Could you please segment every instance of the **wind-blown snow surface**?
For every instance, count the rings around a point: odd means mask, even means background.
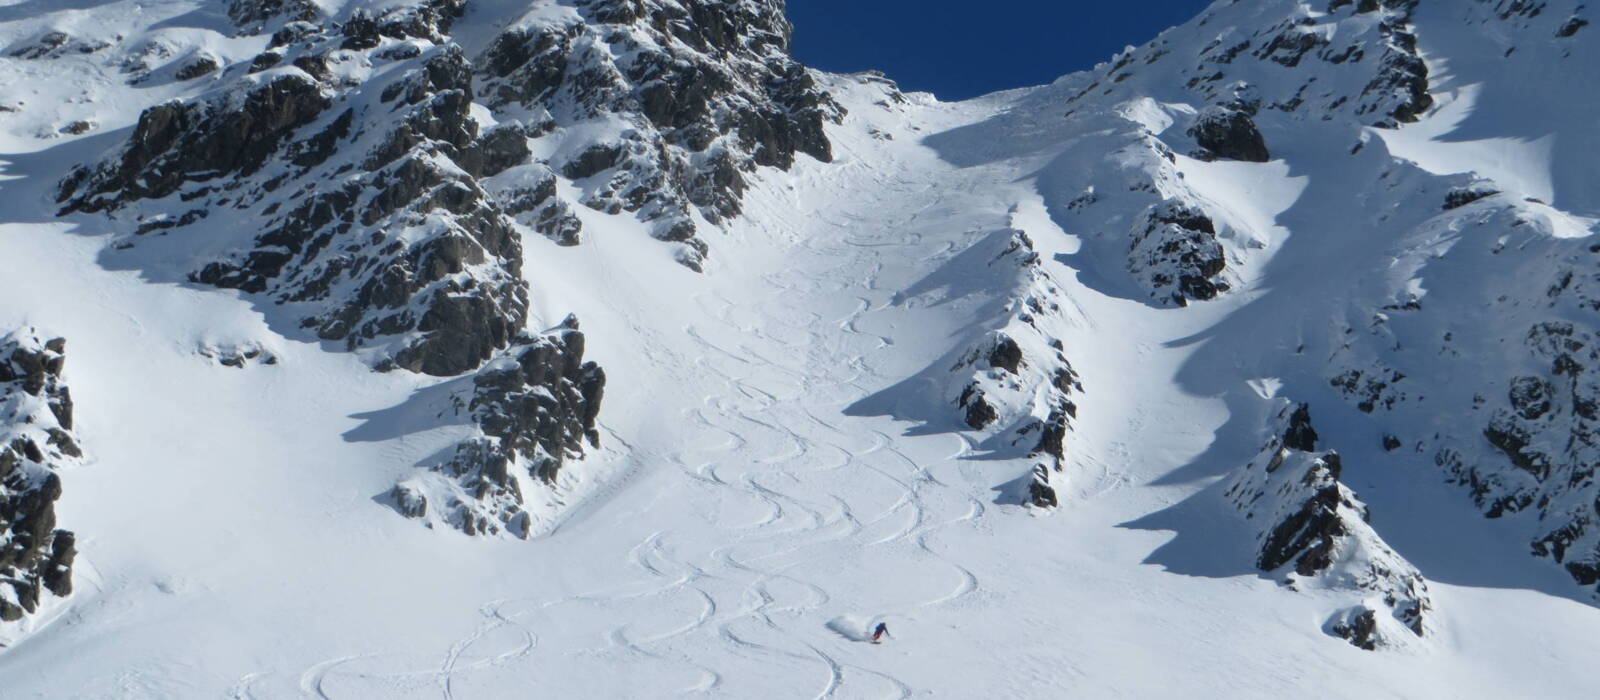
[[[903,103],[878,79],[837,76],[826,83],[850,115],[830,132],[836,161],[755,174],[742,219],[730,222],[702,276],[647,244],[633,219],[579,209],[587,241],[576,248],[528,237],[524,273],[538,284],[531,314],[548,327],[576,311],[611,384],[600,421],[605,449],[568,473],[564,519],[552,535],[529,542],[465,536],[392,516],[381,496],[466,432],[414,407],[454,381],[372,371],[356,357],[277,335],[251,302],[210,288],[154,283],[99,264],[108,233],[89,220],[55,221],[44,203],[63,167],[39,156],[104,150],[92,133],[82,148],[40,138],[31,110],[3,116],[8,222],[0,226],[0,327],[32,326],[69,340],[77,436],[89,459],[64,471],[59,517],[78,534],[77,593],[53,624],[0,655],[0,697],[473,698],[542,696],[945,697],[1580,697],[1600,683],[1590,650],[1600,611],[1563,570],[1527,555],[1529,525],[1486,520],[1423,451],[1380,449],[1385,430],[1420,431],[1420,417],[1380,423],[1326,382],[1335,349],[1363,353],[1299,331],[1355,304],[1349,285],[1370,275],[1407,290],[1438,246],[1413,219],[1375,227],[1344,210],[1398,154],[1417,163],[1403,197],[1438,188],[1423,218],[1439,213],[1453,173],[1491,151],[1497,189],[1544,199],[1554,233],[1587,236],[1591,212],[1571,181],[1572,155],[1535,147],[1499,119],[1458,133],[1474,94],[1466,42],[1421,33],[1423,53],[1456,70],[1437,84],[1441,106],[1416,125],[1379,133],[1342,120],[1320,131],[1287,114],[1258,118],[1275,161],[1127,160],[1175,182],[1221,226],[1229,290],[1181,309],[1149,294],[1124,253],[1069,206],[1083,195],[1076,170],[1121,180],[1125,171],[1097,169],[1108,142],[1182,136],[1183,122],[1205,105],[1172,91],[1150,98],[1163,76],[1134,79],[1086,115],[1106,130],[1074,131],[1062,103],[1096,75],[954,105],[915,95]],[[1277,427],[1269,395],[1314,402],[1321,442],[1342,455],[1344,481],[1371,508],[1373,530],[1430,581],[1429,636],[1376,652],[1359,650],[1321,630],[1347,594],[1287,587],[1255,570],[1256,532],[1221,495],[1224,478],[1247,465]],[[1059,307],[1042,319],[1083,379],[1056,512],[1019,506],[1034,462],[964,429],[936,372],[1016,321],[1015,284],[1054,290]],[[1015,230],[1028,234],[1049,280],[991,265]],[[1212,16],[1166,36],[1190,57],[1209,39],[1196,25],[1243,22],[1249,4],[1219,3]],[[144,2],[166,26],[203,33],[209,4]],[[37,31],[38,2],[0,4],[8,41]],[[69,3],[65,16],[132,22],[133,3]],[[1134,216],[1154,200],[1100,184],[1095,204]],[[278,362],[225,366],[215,358],[241,346],[269,352]],[[139,106],[98,103],[105,129],[130,126]],[[895,638],[883,646],[860,641],[880,619]],[[61,87],[34,82],[37,103],[62,99]]]

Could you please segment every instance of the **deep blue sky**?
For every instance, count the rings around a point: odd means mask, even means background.
[[[907,90],[930,91],[947,100],[965,98],[997,90],[1048,83],[1058,77],[1105,60],[1126,46],[1142,44],[1166,28],[1189,20],[1210,4],[1210,0],[988,0],[787,0],[788,11],[795,28],[794,53],[803,63],[837,73],[879,68]]]

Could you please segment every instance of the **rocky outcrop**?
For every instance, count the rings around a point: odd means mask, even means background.
[[[197,103],[170,102],[144,111],[120,158],[101,167],[98,172],[78,171],[62,186],[63,213],[107,211],[132,200],[159,199],[174,194],[186,183],[256,173],[295,130],[311,121],[327,109],[331,102],[315,81],[301,74],[289,73],[230,96],[238,101]]]
[[[1442,208],[1447,211],[1459,208],[1501,193],[1489,183],[1474,183],[1473,185],[1455,188],[1448,192]]]
[[[243,67],[198,60],[175,69],[181,79],[211,76],[216,88],[144,111],[125,145],[100,163],[77,169],[60,186],[63,213],[100,213],[124,220],[139,235],[203,235],[188,281],[235,289],[292,309],[301,327],[320,339],[369,356],[374,365],[448,376],[470,371],[505,347],[525,325],[530,291],[521,279],[522,231],[538,232],[565,246],[579,243],[582,224],[557,185],[561,177],[575,182],[584,204],[607,213],[631,212],[648,222],[655,237],[675,243],[679,261],[700,270],[707,249],[696,227],[738,215],[748,173],[761,166],[789,168],[799,154],[831,160],[824,124],[843,113],[805,68],[788,57],[789,28],[780,2],[593,0],[507,18],[508,28],[478,57],[469,59],[449,36],[465,0],[413,0],[347,8],[331,18],[319,5],[298,0],[237,0],[229,12],[242,34],[268,35],[267,49]],[[117,248],[138,246],[137,235]],[[496,111],[492,128],[482,114]]]
[[[1212,219],[1199,209],[1176,200],[1166,200],[1150,207],[1136,220],[1129,248],[1129,268],[1154,296],[1169,298],[1174,305],[1185,306],[1191,300],[1210,300],[1232,287],[1222,276],[1226,266],[1225,252]]]
[[[267,23],[276,20],[303,22],[315,21],[322,16],[322,9],[312,0],[234,0],[229,3],[228,12],[229,18],[246,33],[259,33]]]
[[[1052,216],[1066,231],[1084,234],[1096,260],[1126,262],[1117,272],[1129,280],[1129,295],[1160,307],[1185,306],[1192,302],[1212,300],[1235,287],[1235,275],[1229,271],[1229,260],[1239,255],[1237,245],[1252,232],[1232,230],[1207,210],[1217,206],[1202,196],[1184,171],[1185,164],[1164,139],[1195,139],[1152,130],[1178,126],[1147,113],[1156,106],[1141,99],[1119,106],[1117,114],[1084,115],[1077,126],[1096,136],[1073,143],[1059,160],[1076,164],[1072,169],[1052,168],[1041,183],[1049,200]],[[1242,155],[1208,137],[1207,144],[1229,151],[1230,156]],[[1201,148],[1194,155],[1214,160],[1220,155]],[[1149,125],[1134,119],[1151,119]]]
[[[445,376],[470,371],[508,344],[525,323],[529,289],[521,277],[522,247],[513,221],[479,180],[504,171],[528,152],[514,133],[483,132],[469,113],[474,96],[471,66],[458,48],[441,41],[459,4],[435,1],[338,26],[291,22],[273,35],[273,68],[242,76],[197,101],[166,103],[144,111],[123,152],[96,167],[80,169],[62,185],[61,198],[66,212],[104,212],[136,221],[135,236],[215,227],[240,218],[252,222],[244,231],[261,231],[196,262],[189,280],[257,295],[300,312],[300,325],[322,340],[369,353],[375,365]],[[333,51],[347,64],[391,65],[387,79],[359,80],[331,74],[326,60]],[[377,38],[359,35],[369,21]],[[352,45],[368,48],[351,57]]]
[[[1600,364],[1600,339],[1593,329],[1561,320],[1537,323],[1524,338],[1524,346],[1537,370],[1511,378],[1482,431],[1483,440],[1511,466],[1511,471],[1447,460],[1445,464],[1468,477],[1478,501],[1491,516],[1530,509],[1538,511],[1541,529],[1532,544],[1533,553],[1560,562],[1577,583],[1594,588],[1600,581],[1600,486],[1596,485],[1596,464],[1600,462],[1600,383],[1591,374]]]
[[[630,212],[649,223],[654,237],[678,245],[678,259],[690,268],[701,269],[708,249],[699,233],[695,215],[713,225],[739,214],[749,174],[759,167],[789,168],[800,153],[824,162],[833,159],[824,125],[841,118],[843,111],[802,66],[788,56],[790,30],[781,0],[652,0],[583,0],[561,21],[533,20],[517,23],[497,38],[479,62],[487,102],[498,109],[546,115],[554,128],[582,127],[599,135],[589,146],[566,149],[560,172],[581,186],[585,206],[612,214]]]
[[[1059,507],[1060,503],[1057,492],[1052,484],[1051,469],[1043,464],[1035,464],[1028,485],[1027,503],[1038,508],[1050,509]]]
[[[1220,158],[1251,162],[1268,162],[1270,156],[1263,137],[1247,111],[1221,106],[1213,106],[1201,112],[1187,132],[1203,150],[1196,155],[1202,159],[1209,160]]]
[[[1283,577],[1291,587],[1311,586],[1360,596],[1358,602],[1333,614],[1324,629],[1358,647],[1369,650],[1399,642],[1402,631],[1418,638],[1427,634],[1426,618],[1432,606],[1424,579],[1412,565],[1389,548],[1369,524],[1370,512],[1340,480],[1342,461],[1335,451],[1316,451],[1318,436],[1311,423],[1308,407],[1304,404],[1291,408],[1283,401],[1273,421],[1273,436],[1256,458],[1228,480],[1224,495],[1253,526],[1258,534],[1256,568]]]
[[[83,455],[73,434],[73,402],[62,376],[65,348],[64,339],[44,340],[34,329],[25,329],[0,337],[0,647],[32,629],[31,618],[72,593],[72,567],[76,553],[74,533],[57,528],[55,505],[63,490],[59,472]]]
[[[1263,96],[1263,109],[1289,113],[1308,112],[1318,115],[1347,115],[1369,125],[1390,128],[1415,120],[1432,105],[1428,68],[1419,51],[1411,22],[1416,0],[1331,1],[1325,14],[1302,3],[1293,16],[1284,17],[1273,28],[1251,37],[1219,38],[1204,50],[1200,64],[1187,72],[1189,88],[1222,102],[1240,79],[1254,87],[1271,85],[1279,92]],[[1263,63],[1275,68],[1305,69],[1299,81],[1276,79]],[[1255,62],[1237,60],[1246,53]]]
[[[544,334],[519,336],[509,351],[476,374],[466,408],[480,433],[458,444],[452,457],[426,474],[397,485],[391,495],[395,508],[408,517],[436,520],[473,535],[507,534],[526,539],[535,528],[535,519],[549,515],[537,508],[530,514],[525,495],[536,486],[545,491],[556,485],[565,463],[600,445],[596,422],[605,386],[605,372],[594,363],[584,361],[584,336],[571,316],[563,325]]]
[[[7,56],[27,60],[56,60],[67,56],[96,54],[110,48],[111,44],[105,41],[79,38],[65,32],[53,30],[48,31],[29,40],[20,41],[4,49]]]
[[[415,518],[434,513],[471,533],[503,529],[526,535],[528,522],[517,518],[523,498],[511,471],[532,473],[542,487],[554,482],[563,464],[592,444],[604,373],[582,359],[582,336],[572,327],[554,335],[527,333],[532,288],[523,273],[524,243],[540,233],[563,245],[576,245],[582,224],[562,195],[556,165],[533,156],[538,138],[588,143],[563,133],[535,95],[523,102],[500,99],[511,77],[485,74],[450,37],[465,0],[356,3],[331,13],[323,5],[299,0],[237,0],[229,9],[241,35],[262,36],[267,49],[244,65],[206,66],[178,71],[215,84],[187,98],[144,110],[125,143],[98,163],[78,168],[60,184],[62,214],[97,214],[122,222],[127,232],[112,245],[111,257],[163,237],[183,237],[185,281],[240,291],[263,305],[282,307],[268,317],[291,320],[279,332],[313,337],[332,347],[358,353],[378,370],[400,369],[441,377],[468,375],[476,390],[468,410],[481,435],[459,447],[451,464],[441,467],[455,485],[433,498],[396,490],[396,507]],[[203,353],[233,367],[277,362],[274,354],[257,351]],[[640,104],[608,101],[603,107],[623,115],[640,113]],[[486,100],[506,108],[505,119],[490,118]],[[802,147],[773,135],[767,145]],[[485,99],[482,78],[496,81]],[[774,149],[769,159],[787,165]]]
[[[950,368],[956,382],[950,385],[949,397],[967,428],[990,435],[986,445],[995,450],[1020,451],[1020,455],[1038,460],[1029,487],[1029,501],[1044,508],[1059,505],[1050,475],[1064,471],[1066,441],[1079,409],[1073,399],[1085,389],[1066,355],[1065,345],[1057,335],[1062,328],[1062,310],[1056,299],[1060,288],[1042,267],[1030,237],[1019,229],[992,236],[969,252],[976,258],[980,253],[990,267],[1005,270],[1014,291],[998,330],[991,331]]]

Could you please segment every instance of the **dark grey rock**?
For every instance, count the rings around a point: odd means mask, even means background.
[[[1012,374],[1017,374],[1023,359],[1023,352],[1016,342],[1008,336],[1001,334],[996,340],[994,345],[989,354],[988,361],[991,367],[1004,370]]]
[[[1307,54],[1326,45],[1327,41],[1320,33],[1307,30],[1297,25],[1284,30],[1262,46],[1255,54],[1257,58],[1269,60],[1290,68],[1297,66]]]
[[[1284,434],[1283,443],[1286,448],[1307,452],[1315,452],[1318,435],[1310,423],[1309,405],[1300,403],[1290,417],[1288,426]],[[1334,476],[1337,477],[1337,469]]]
[[[1349,613],[1347,619],[1340,619],[1333,623],[1330,630],[1334,635],[1346,640],[1356,647],[1369,651],[1378,649],[1377,620],[1376,612],[1369,608],[1362,607]]]
[[[1218,106],[1205,109],[1198,117],[1188,133],[1211,157],[1251,162],[1266,162],[1271,159],[1263,137],[1249,114],[1238,109]]]
[[[311,22],[317,20],[321,15],[321,10],[314,0],[234,0],[229,4],[228,13],[229,17],[235,24],[247,33],[259,33],[265,24],[274,20]]]
[[[1045,454],[1053,457],[1058,468],[1065,456],[1065,441],[1069,428],[1069,416],[1075,415],[1076,407],[1070,400],[1061,397],[1048,416],[1039,426],[1040,438],[1032,453],[1034,455]]]
[[[1331,453],[1321,460],[1321,464],[1312,477],[1323,486],[1312,491],[1299,510],[1275,526],[1263,544],[1257,562],[1258,568],[1271,571],[1293,562],[1295,572],[1307,577],[1325,570],[1331,565],[1334,546],[1338,539],[1349,534],[1337,511],[1341,498],[1338,482],[1342,463],[1336,453]]]
[[[397,510],[405,517],[415,519],[424,517],[428,511],[428,503],[424,494],[409,485],[403,484],[397,484],[391,491],[390,496]]]
[[[283,59],[283,54],[272,51],[268,51],[260,54],[253,58],[248,73],[257,73],[274,67],[281,63]]]
[[[186,81],[193,80],[212,73],[220,69],[221,65],[216,59],[210,56],[199,56],[179,68],[175,74],[175,78],[179,81]]]
[[[33,60],[47,57],[68,44],[72,37],[65,32],[51,31],[41,36],[37,39],[12,50],[8,53],[11,57]]]
[[[586,149],[571,160],[563,167],[562,174],[569,179],[581,179],[594,176],[619,164],[623,160],[624,150],[620,146],[609,144],[596,144]]]
[[[1029,486],[1028,498],[1031,505],[1041,508],[1055,508],[1059,506],[1059,499],[1055,488],[1051,485],[1050,468],[1042,464],[1034,465]]]
[[[1448,211],[1459,208],[1480,200],[1500,194],[1499,190],[1485,184],[1476,186],[1453,189],[1447,194],[1443,209]]]
[[[1400,7],[1405,14],[1387,19],[1380,24],[1380,30],[1387,40],[1386,50],[1377,73],[1363,91],[1362,96],[1365,101],[1358,113],[1383,116],[1375,125],[1390,128],[1415,121],[1435,103],[1430,93],[1429,69],[1417,50],[1416,36],[1409,29],[1409,14],[1415,3],[1411,3]]]
[[[222,110],[217,105],[170,102],[144,111],[120,160],[107,163],[75,187],[63,187],[64,212],[113,210],[132,200],[161,198],[175,193],[183,184],[231,175],[249,175],[257,171],[295,129],[310,122],[331,104],[316,84],[294,76],[281,76],[249,93],[236,109]]]
[[[968,386],[959,400],[959,406],[965,411],[964,416],[965,423],[974,430],[982,430],[998,419],[998,412],[985,398],[976,383]]]
[[[173,196],[208,198],[195,217],[153,220],[139,230],[182,229],[222,206],[259,206],[262,231],[253,246],[203,263],[188,276],[191,281],[265,295],[274,303],[303,307],[302,325],[320,338],[354,349],[380,343],[391,347],[376,363],[444,376],[471,371],[508,343],[524,326],[529,293],[521,275],[521,246],[510,219],[477,181],[529,157],[525,141],[514,128],[497,129],[481,139],[469,114],[474,92],[472,69],[459,49],[450,45],[416,57],[380,90],[393,111],[375,114],[357,106],[365,86],[328,86],[315,81],[329,42],[345,40],[312,27],[275,52],[313,75],[309,78],[289,73],[253,90],[241,101],[228,100],[225,92],[193,103],[171,103],[146,110],[121,158],[74,174],[61,185],[65,211],[115,211],[132,201]],[[439,32],[459,3],[436,1],[370,19],[379,35]],[[369,151],[357,174],[332,156],[362,147]],[[288,175],[260,175],[269,161],[294,166]],[[422,225],[430,234],[401,236],[397,232]],[[341,185],[329,187],[325,181],[336,174]],[[281,190],[290,181],[298,191]]]

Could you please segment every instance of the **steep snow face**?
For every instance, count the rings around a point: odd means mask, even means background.
[[[1085,237],[1089,256],[1117,292],[1165,306],[1212,299],[1236,287],[1264,257],[1257,253],[1275,238],[1271,221],[1252,220],[1209,180],[1239,169],[1205,169],[1193,161],[1265,162],[1288,148],[1308,128],[1340,134],[1337,138],[1353,142],[1363,125],[1387,126],[1413,121],[1431,105],[1427,64],[1420,56],[1411,21],[1416,2],[1331,3],[1325,12],[1303,3],[1219,3],[1189,23],[1140,48],[1131,48],[1093,71],[1069,76],[1046,88],[1032,91],[990,127],[1006,135],[992,144],[962,138],[977,150],[945,149],[958,162],[983,162],[995,158],[1030,157],[1042,165],[1041,188],[1053,216],[1065,230]]]
[[[1330,3],[1328,16],[1310,12],[1292,31],[1315,36],[1296,80],[1311,86],[1303,106],[1265,108],[1288,115],[1324,102],[1310,113],[1326,124],[1261,121],[1268,142],[1349,140],[1351,150],[1339,175],[1316,176],[1332,162],[1332,143],[1317,164],[1284,152],[1291,169],[1310,175],[1310,183],[1296,206],[1278,218],[1292,234],[1262,280],[1289,287],[1295,275],[1321,275],[1341,285],[1312,285],[1326,291],[1301,294],[1293,313],[1276,318],[1292,331],[1296,355],[1327,358],[1321,378],[1361,413],[1376,416],[1367,432],[1382,431],[1384,446],[1429,459],[1471,490],[1474,501],[1492,518],[1529,511],[1507,526],[1526,533],[1534,553],[1559,561],[1581,585],[1600,583],[1600,495],[1593,477],[1590,396],[1584,380],[1594,323],[1588,283],[1597,208],[1591,190],[1575,187],[1577,162],[1598,152],[1586,117],[1595,110],[1594,96],[1567,88],[1561,80],[1596,59],[1582,4],[1517,2],[1415,3]],[[1389,41],[1379,74],[1363,95],[1415,96],[1376,107],[1328,89],[1346,69],[1339,44],[1353,23],[1374,21]],[[1344,116],[1382,127],[1422,119],[1403,129],[1340,130]],[[1250,42],[1252,54],[1275,54],[1281,36]],[[1413,71],[1405,49],[1427,60]],[[1220,6],[1199,21],[1228,17]],[[1264,377],[1285,372],[1282,366],[1261,370]],[[1416,98],[1414,84],[1431,92]],[[1339,65],[1316,65],[1311,56]]]
[[[1580,584],[1597,583],[1596,502],[1590,424],[1594,391],[1584,376],[1593,364],[1592,243],[1571,235],[1593,225],[1570,213],[1501,191],[1499,182],[1468,177],[1433,178],[1401,166],[1386,189],[1391,212],[1413,212],[1408,204],[1421,200],[1439,202],[1431,215],[1399,214],[1390,270],[1372,272],[1352,280],[1363,292],[1351,296],[1348,311],[1336,312],[1327,331],[1307,331],[1313,339],[1323,333],[1339,339],[1329,355],[1326,379],[1339,394],[1386,431],[1385,446],[1430,459],[1471,491],[1474,500],[1492,519],[1528,511],[1535,519],[1507,518],[1507,525],[1527,533],[1535,553],[1561,562]]]
[[[25,328],[0,336],[0,648],[10,646],[58,608],[63,599],[72,592],[72,566],[76,554],[74,533],[56,528],[57,519],[55,507],[63,489],[60,471],[78,462],[84,455],[73,435],[73,402],[63,378],[65,339],[42,339],[36,329]]]
[[[1392,213],[1373,225],[1392,231],[1391,270],[1366,274],[1356,283],[1366,290],[1337,325],[1348,335],[1328,377],[1342,393],[1395,431],[1396,443],[1431,459],[1467,488],[1485,513],[1528,537],[1533,553],[1556,560],[1582,585],[1600,584],[1600,491],[1593,474],[1591,339],[1595,331],[1592,236],[1600,211],[1591,188],[1577,187],[1579,163],[1600,154],[1586,115],[1597,109],[1594,95],[1569,89],[1563,79],[1597,60],[1583,7],[1572,3],[1501,2],[1421,7],[1422,46],[1440,69],[1440,108],[1416,128],[1381,134],[1389,151],[1406,160],[1374,205]],[[1436,202],[1425,210],[1415,202]]]
[[[1360,440],[1437,463],[1492,517],[1530,511],[1509,526],[1526,532],[1535,553],[1560,561],[1580,584],[1598,583],[1595,523],[1600,514],[1593,475],[1585,370],[1594,322],[1585,303],[1597,209],[1580,164],[1598,153],[1589,122],[1596,98],[1563,83],[1595,60],[1584,7],[1576,2],[1481,2],[1218,3],[1194,20],[1089,72],[1007,97],[1000,116],[928,140],[947,157],[964,165],[1015,163],[1032,171],[1055,224],[1083,242],[1066,260],[1100,292],[1172,306],[1239,293],[1245,306],[1205,335],[1214,340],[1198,355],[1188,382],[1211,392],[1226,386],[1209,362],[1235,364],[1249,377],[1282,377],[1296,388],[1296,401],[1339,396],[1361,414]]]

